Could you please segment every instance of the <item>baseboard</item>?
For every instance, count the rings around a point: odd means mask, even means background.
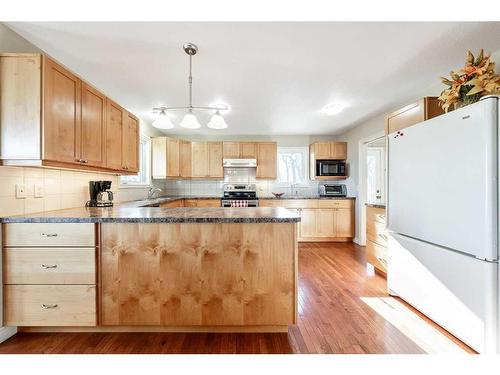
[[[358,245],[363,246],[361,243],[360,239],[358,237],[354,237],[353,240],[354,243]]]
[[[0,327],[0,343],[6,340],[11,337],[17,333],[17,327],[15,326],[3,326],[5,327]]]

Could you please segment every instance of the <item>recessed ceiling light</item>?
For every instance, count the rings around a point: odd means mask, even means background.
[[[325,106],[320,112],[326,115],[334,115],[340,113],[346,107],[344,104],[339,103],[335,103]]]

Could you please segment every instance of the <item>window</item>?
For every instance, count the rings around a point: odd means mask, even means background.
[[[141,136],[139,147],[139,172],[137,175],[121,176],[120,183],[122,187],[142,187],[150,185],[150,170],[151,144],[151,140],[148,136],[142,135]]]
[[[286,185],[297,184],[306,184],[307,180],[307,171],[308,149],[307,147],[278,147],[278,183]]]

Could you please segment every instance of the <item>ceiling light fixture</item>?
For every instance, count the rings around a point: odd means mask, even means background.
[[[158,118],[153,122],[153,126],[162,129],[170,129],[174,126],[168,117],[167,111],[183,110],[181,111],[187,111],[179,126],[189,129],[196,129],[201,127],[200,123],[193,112],[198,110],[207,111],[215,111],[215,112],[207,126],[213,129],[223,129],[228,127],[220,112],[229,110],[229,107],[225,105],[209,106],[193,106],[192,101],[192,84],[193,80],[192,75],[192,58],[198,51],[198,47],[192,43],[184,43],[183,49],[189,57],[189,74],[188,78],[189,94],[189,105],[182,107],[156,107],[152,109],[154,113],[158,114]]]
[[[344,104],[337,103],[333,103],[335,104],[330,104],[324,107],[323,108],[321,111],[323,114],[328,115],[335,115],[339,113],[346,108]]]
[[[174,126],[164,109],[158,113],[158,114],[156,119],[154,120],[152,125],[156,128],[161,129],[172,129]]]

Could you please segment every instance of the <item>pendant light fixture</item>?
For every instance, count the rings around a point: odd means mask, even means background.
[[[188,111],[180,123],[180,126],[187,129],[196,129],[202,127],[193,111],[213,111],[215,112],[207,126],[212,129],[223,129],[227,128],[227,124],[219,111],[225,111],[229,110],[229,107],[224,105],[219,106],[193,106],[192,101],[192,81],[192,58],[198,51],[198,47],[192,43],[186,43],[182,46],[184,51],[189,57],[189,74],[188,78],[189,96],[189,105],[182,107],[159,107],[153,108],[153,112],[157,114],[157,118],[153,122],[153,126],[160,129],[170,129],[174,127],[168,116],[168,111],[177,111],[175,110]]]

